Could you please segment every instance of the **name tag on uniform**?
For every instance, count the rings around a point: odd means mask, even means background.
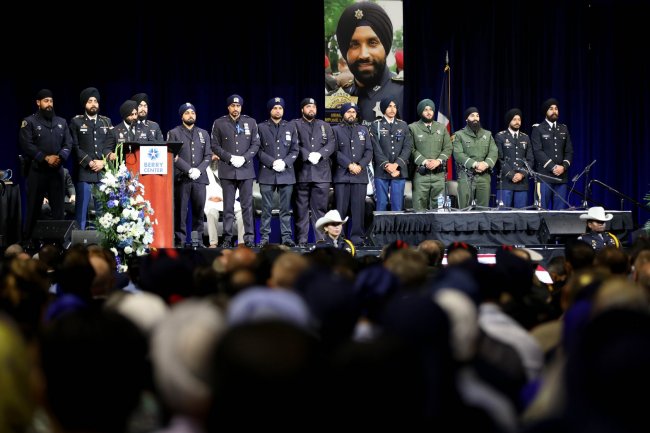
[[[358,131],[359,138],[361,141],[365,141],[365,133],[362,131]]]
[[[286,131],[285,134],[285,140],[287,141],[291,141],[291,133],[288,131]]]

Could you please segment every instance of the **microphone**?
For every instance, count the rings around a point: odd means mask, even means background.
[[[197,231],[192,231],[191,234],[191,244],[193,249],[197,249],[199,247],[200,243],[199,236]]]
[[[587,166],[586,166],[584,170],[580,173],[573,177],[572,182],[577,182],[577,181],[584,173],[589,171],[589,170],[597,161],[598,160],[594,160]]]

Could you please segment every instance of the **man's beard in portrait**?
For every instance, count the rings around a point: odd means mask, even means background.
[[[423,123],[432,123],[433,119],[433,112],[430,113],[430,118],[425,116],[424,111],[421,116],[420,116]]]
[[[191,126],[195,124],[195,119],[191,118],[190,118],[186,120],[183,120],[183,123],[188,126]]]
[[[48,107],[45,109],[39,109],[39,111],[42,117],[48,120],[51,120],[54,116],[54,112],[53,107]]]
[[[309,121],[313,120],[315,118],[315,114],[311,113],[303,113],[303,117]]]
[[[365,88],[371,88],[378,84],[384,72],[386,65],[385,59],[380,61],[376,60],[369,62],[358,60],[348,66],[357,81],[358,80]],[[360,65],[373,64],[373,69],[360,71]]]
[[[86,114],[89,116],[93,116],[97,114],[99,110],[98,107],[94,107],[94,106],[89,109],[86,109]]]
[[[355,118],[349,117],[344,117],[344,120],[347,125],[354,125],[356,122],[356,116]]]
[[[471,130],[475,133],[477,133],[481,127],[480,125],[480,121],[476,120],[472,120],[474,121],[468,121],[468,125]]]
[[[555,122],[557,121],[559,116],[556,114],[554,113],[552,114],[548,117],[549,122],[550,121],[551,122]]]

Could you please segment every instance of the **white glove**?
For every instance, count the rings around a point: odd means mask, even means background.
[[[233,155],[231,158],[230,162],[235,168],[239,168],[243,166],[245,162],[245,158],[243,156],[239,156]]]
[[[308,159],[313,165],[317,164],[321,157],[321,155],[317,152],[311,152],[308,157]]]
[[[189,179],[195,180],[199,178],[200,176],[200,171],[196,168],[191,168],[189,171],[188,176],[191,178]]]
[[[279,159],[273,162],[273,169],[278,172],[280,172],[284,171],[286,167],[286,163],[283,160]]]

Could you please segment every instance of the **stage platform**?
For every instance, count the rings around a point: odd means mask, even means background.
[[[374,212],[373,224],[368,231],[368,241],[379,247],[396,240],[402,240],[414,246],[427,239],[436,239],[448,244],[455,241],[463,241],[479,246],[496,246],[504,244],[517,245],[558,245],[585,232],[586,222],[578,218],[587,212],[583,210],[551,211],[527,210],[504,210],[460,211],[454,209],[422,212]],[[614,215],[613,219],[607,223],[607,230],[613,232],[623,243],[634,228],[631,211],[605,211]]]

